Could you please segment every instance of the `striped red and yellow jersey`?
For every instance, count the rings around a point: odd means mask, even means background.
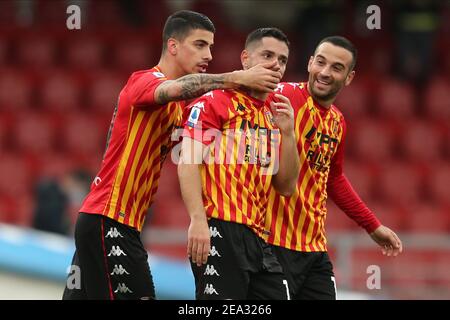
[[[182,125],[182,110],[185,102],[171,102],[165,105],[155,104],[154,93],[157,87],[167,79],[158,68],[154,68],[133,73],[120,93],[117,105],[112,120],[107,140],[107,144],[100,170],[92,183],[90,192],[87,196],[79,212],[103,215],[141,231],[147,211],[152,201],[157,188],[162,164],[172,145],[171,136],[173,129]]]
[[[289,98],[294,109],[297,143],[300,159],[300,175],[294,194],[289,197],[280,196],[271,188],[266,218],[266,229],[271,231],[265,238],[269,243],[293,250],[309,252],[326,251],[326,241],[324,225],[327,211],[326,207],[327,193],[327,182],[331,171],[342,167],[343,155],[343,145],[346,129],[344,118],[341,112],[333,105],[328,110],[314,102],[307,89],[307,83],[280,83],[275,91]]]
[[[269,190],[273,173],[278,166],[278,159],[280,136],[279,130],[274,128],[272,114],[262,101],[253,98],[237,90],[216,90],[206,94],[191,104],[191,111],[186,123],[183,135],[201,142],[209,147],[208,152],[201,167],[203,202],[208,217],[246,225],[261,237],[264,232],[264,222]]]

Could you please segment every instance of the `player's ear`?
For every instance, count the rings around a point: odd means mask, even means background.
[[[244,49],[241,53],[241,62],[244,70],[248,69],[249,67],[249,61],[248,63],[249,56],[248,51]]]
[[[311,66],[313,62],[314,56],[310,56],[310,60],[309,58],[307,69],[309,73],[310,72]]]
[[[167,41],[167,48],[168,52],[172,55],[176,55],[178,51],[178,48],[179,44],[178,40],[177,40],[173,38],[169,38]]]
[[[353,69],[347,76],[345,82],[345,86],[351,85],[350,84],[352,81],[355,75],[355,71]]]

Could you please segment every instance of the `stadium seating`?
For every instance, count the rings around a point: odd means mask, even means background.
[[[416,101],[414,91],[412,85],[407,82],[403,82],[395,79],[396,78],[388,78],[381,81],[381,84],[376,97],[377,101],[375,105],[376,109],[378,115],[384,118],[398,120],[396,121],[407,119],[413,117],[416,111]]]
[[[116,106],[120,91],[127,81],[127,78],[113,72],[103,71],[98,71],[93,74],[87,87],[87,93],[88,103],[93,111],[106,114],[111,117],[115,106]]]
[[[360,197],[365,201],[371,200],[374,196],[374,187],[375,189],[374,180],[374,175],[373,168],[366,164],[349,159],[351,160],[344,162],[344,173],[348,179],[351,183],[353,187]]]
[[[352,230],[357,230],[358,228],[357,224],[350,219],[346,214],[339,209],[334,202],[331,200],[327,202],[327,214],[326,218],[325,227],[326,232],[340,232]]]
[[[55,70],[47,73],[41,87],[41,101],[44,108],[55,112],[66,113],[81,107],[81,90],[79,81],[65,70]]]
[[[430,117],[437,120],[446,121],[450,121],[450,81],[443,77],[436,77],[430,81],[428,85],[425,90],[424,102],[426,114]]]
[[[105,56],[105,48],[101,38],[93,36],[78,36],[66,42],[65,52],[67,65],[73,68],[78,68],[87,69],[99,67],[103,64]]]
[[[450,164],[447,162],[439,162],[434,165],[430,173],[427,177],[427,186],[429,189],[433,200],[437,203],[446,204],[450,204],[450,189],[449,185],[450,177]]]
[[[63,148],[68,154],[90,156],[101,155],[106,142],[106,132],[101,132],[96,118],[89,115],[85,115],[81,113],[74,113],[66,116],[64,120],[64,125],[61,129],[61,133],[63,138]]]
[[[425,195],[423,195],[424,183],[422,173],[418,168],[413,165],[402,162],[389,162],[382,166],[378,175],[378,191],[381,196],[381,198],[389,203],[400,204],[407,204],[415,200],[420,199]]]
[[[389,204],[383,201],[377,200],[377,201],[373,200],[367,203],[367,204],[370,209],[375,214],[382,224],[388,227],[397,232],[401,232],[407,230],[409,226],[407,222],[410,212],[397,204]]]
[[[348,136],[351,137],[349,143],[358,161],[380,161],[392,159],[395,151],[395,145],[394,132],[389,123],[383,122],[370,118],[360,118],[357,122],[348,127]]]
[[[32,179],[26,159],[19,154],[15,153],[11,153],[2,153],[0,156],[0,194],[12,197],[16,197],[19,201],[22,195],[27,194],[31,191]]]
[[[31,79],[24,70],[21,70],[9,68],[9,69],[2,69],[2,75],[0,78],[0,110],[10,110],[16,112],[17,110],[26,108],[32,105],[33,84]]]
[[[128,37],[122,42],[118,42],[114,44],[115,61],[115,66],[121,70],[126,74],[129,74],[137,70],[147,69],[153,67],[160,53],[154,50],[151,44],[145,36],[140,37]]]
[[[400,134],[400,143],[404,150],[406,159],[410,159],[414,162],[431,162],[441,159],[443,148],[443,133],[439,126],[430,121],[421,120],[417,119],[417,120],[410,121],[403,124],[403,128]]]
[[[55,125],[51,116],[47,114],[34,111],[35,112],[25,112],[14,114],[14,126],[12,129],[13,135],[12,135],[15,142],[15,147],[24,154],[40,154],[51,151],[55,146]]]
[[[139,1],[126,4],[115,1],[82,1],[82,32],[65,30],[67,2],[61,1],[39,1],[34,1],[36,13],[32,22],[17,14],[17,2],[0,0],[0,222],[29,226],[33,218],[34,198],[33,186],[40,178],[53,177],[60,181],[73,169],[85,169],[94,175],[100,166],[112,113],[121,89],[132,71],[151,67],[157,63],[161,48],[161,33],[164,20],[176,5],[163,1]],[[345,173],[358,193],[383,223],[401,234],[449,235],[450,229],[450,55],[449,26],[450,8],[448,4],[442,11],[442,26],[436,38],[435,67],[429,79],[423,79],[418,83],[398,78],[394,69],[397,62],[396,42],[387,25],[373,35],[353,29],[353,21],[349,20],[346,25],[349,38],[355,38],[360,52],[354,82],[342,91],[336,103],[346,118],[348,127],[346,144]],[[448,293],[450,256],[446,250],[413,250],[405,241],[405,255],[392,260],[384,258],[376,246],[357,249],[351,254],[350,269],[352,288],[366,290],[367,266],[378,265],[382,270],[382,283],[394,297],[416,297],[420,289],[426,294],[431,286],[438,286],[443,293]],[[223,72],[241,68],[239,57],[248,30],[240,30],[226,19],[226,10],[210,1],[188,1],[193,7],[211,16],[217,27],[209,72]],[[175,165],[166,160],[157,195],[145,227],[187,231],[189,216],[181,198]],[[301,30],[286,30],[292,41],[290,62],[284,79],[292,81],[306,81],[305,69],[298,59],[298,50],[304,50],[304,39]],[[364,232],[332,202],[328,200],[327,233]],[[148,243],[150,250],[185,259],[187,247],[182,243]],[[125,14],[127,4],[139,6],[143,22]],[[67,214],[74,224],[77,208],[73,205]],[[340,253],[333,242],[330,247],[334,262]],[[336,264],[337,278],[349,272]],[[392,13],[387,5],[382,7],[384,20]],[[349,10],[354,9],[352,3],[344,1]],[[413,243],[417,248],[424,244]]]
[[[364,82],[364,80],[359,80],[357,77],[352,83],[350,87],[345,87],[339,95],[337,99],[335,104],[340,110],[343,114],[347,121],[358,121],[357,119],[366,117],[371,111],[371,104],[369,91],[367,86]]]
[[[408,212],[408,220],[409,230],[420,233],[444,234],[450,232],[449,223],[450,221],[448,213],[443,210],[443,208],[438,205],[431,203],[423,203],[412,202],[414,203],[409,203],[406,209]]]
[[[36,71],[41,71],[55,63],[57,56],[57,46],[55,40],[47,35],[40,33],[32,33],[27,35],[27,37],[22,39],[18,45],[18,62],[23,65],[29,69],[31,68],[40,69]]]

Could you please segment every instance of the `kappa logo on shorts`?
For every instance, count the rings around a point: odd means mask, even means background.
[[[210,250],[210,256],[216,256],[221,257],[221,256],[215,247],[216,246],[212,246]]]
[[[119,237],[123,238],[123,237],[117,229],[118,228],[113,227],[112,226],[105,237],[106,238],[110,237],[111,238],[115,238]]]
[[[134,293],[124,284],[126,283],[119,283],[118,286],[114,292],[115,293]]]
[[[111,271],[111,275],[121,275],[125,274],[129,275],[131,273],[128,273],[124,267],[120,264],[119,265],[115,264],[112,273]]]
[[[213,227],[211,226],[209,227],[210,231],[211,237],[216,237],[218,236],[219,238],[223,238],[217,229],[217,227]]]
[[[204,290],[204,294],[210,295],[214,294],[219,295],[217,291],[215,289],[212,284],[206,284],[206,286]]]
[[[127,256],[124,251],[119,247],[121,246],[112,246],[110,253],[109,252],[108,257],[112,255],[113,256],[120,256],[122,255]]]
[[[215,265],[207,265],[205,270],[204,275],[213,276],[211,275],[216,275],[220,277],[220,276],[214,266]]]

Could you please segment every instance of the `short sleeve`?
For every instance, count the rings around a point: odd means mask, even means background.
[[[214,97],[214,92],[210,92],[196,100],[187,107],[189,111],[185,120],[183,135],[185,137],[189,137],[202,143],[208,145],[214,141],[215,137],[221,132],[224,121],[227,106],[220,97]]]
[[[161,72],[155,71],[146,71],[144,72],[136,73],[131,76],[129,81],[127,84],[127,90],[131,104],[137,107],[143,108],[155,106],[159,106],[155,102],[154,94],[157,87],[166,81],[168,79]]]

